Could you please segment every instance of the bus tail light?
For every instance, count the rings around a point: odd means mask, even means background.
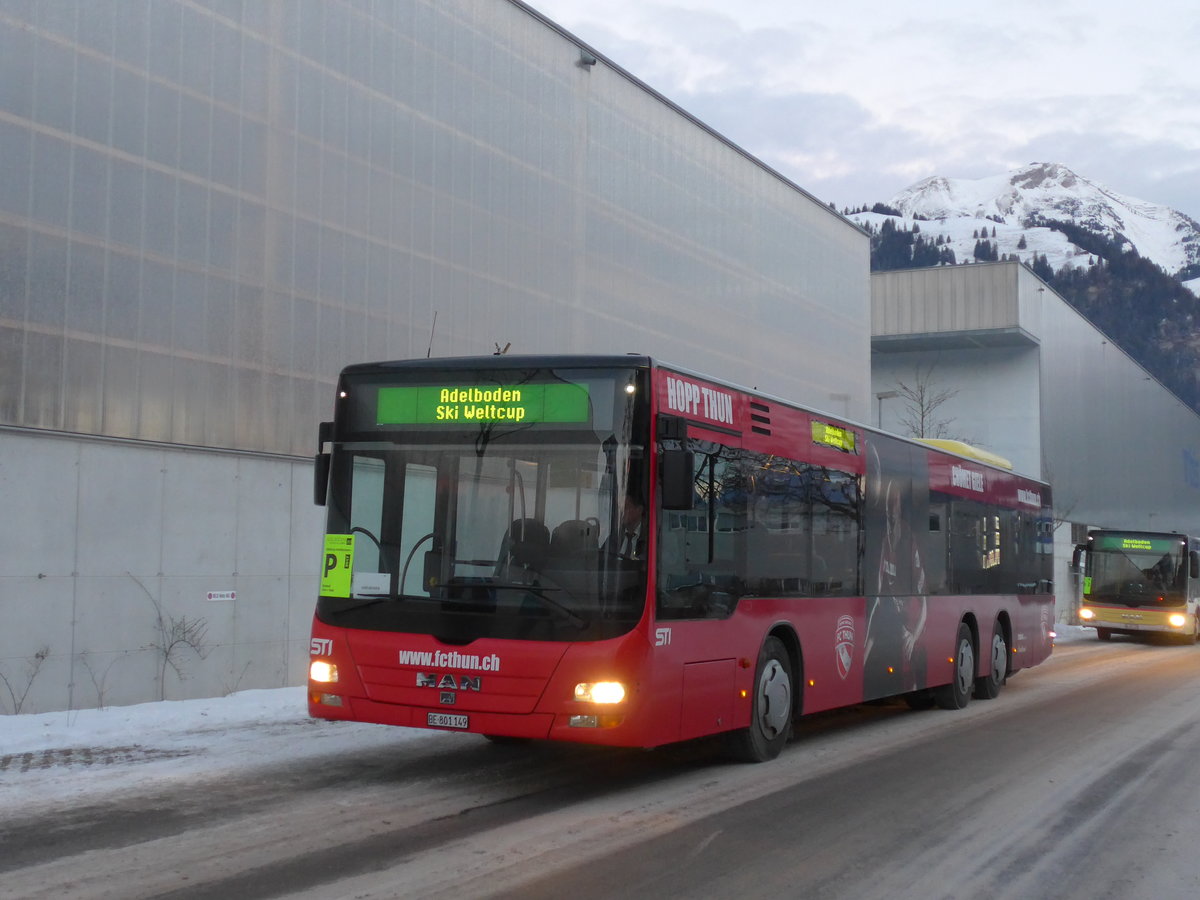
[[[1169,614],[1168,621],[1171,626],[1177,628],[1182,628],[1186,624],[1187,620],[1183,614],[1177,613]]]

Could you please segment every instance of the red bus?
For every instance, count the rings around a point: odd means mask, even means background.
[[[315,717],[479,733],[494,739],[550,739],[647,748],[725,732],[734,756],[756,762],[777,756],[800,715],[900,695],[914,707],[963,708],[972,697],[993,698],[1010,674],[1046,660],[1053,643],[1049,486],[980,461],[901,438],[634,355],[430,359],[349,366],[340,376],[333,422],[321,423],[315,501],[327,507],[325,556],[311,639],[309,713]]]

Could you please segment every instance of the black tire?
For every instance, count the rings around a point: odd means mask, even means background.
[[[791,660],[782,641],[773,636],[767,638],[761,647],[755,672],[752,699],[750,727],[730,733],[728,746],[732,756],[739,761],[757,763],[772,760],[780,754],[790,735],[792,726],[794,681]]]
[[[933,689],[935,702],[941,708],[951,710],[961,709],[967,706],[971,699],[975,681],[975,651],[971,629],[965,622],[960,622],[954,647],[954,668],[953,679],[950,684],[938,686]]]
[[[997,697],[1007,678],[1009,650],[1001,622],[996,621],[993,627],[992,638],[989,650],[989,670],[987,675],[976,678],[974,688],[974,698],[979,699],[993,699]]]
[[[1106,628],[1097,628],[1096,630],[1097,638],[1101,641],[1110,641],[1112,636],[1111,630]]]

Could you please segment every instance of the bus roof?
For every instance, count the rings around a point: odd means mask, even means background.
[[[939,449],[983,462],[1009,471],[1013,470],[1013,464],[1008,459],[980,448],[975,447],[962,441],[947,439],[917,438],[918,442],[932,446]]]

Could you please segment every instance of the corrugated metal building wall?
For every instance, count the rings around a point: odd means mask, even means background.
[[[319,552],[319,513],[307,505],[306,462],[341,366],[369,359],[486,353],[511,342],[513,352],[640,351],[859,419],[869,412],[869,241],[859,229],[519,3],[499,0],[292,3],[287,0],[65,0],[0,6],[0,363],[0,483],[8,513],[0,526],[0,618],[0,672],[19,689],[0,708],[47,709],[210,694],[301,681]],[[203,624],[203,656],[186,642],[167,655],[172,629]]]

